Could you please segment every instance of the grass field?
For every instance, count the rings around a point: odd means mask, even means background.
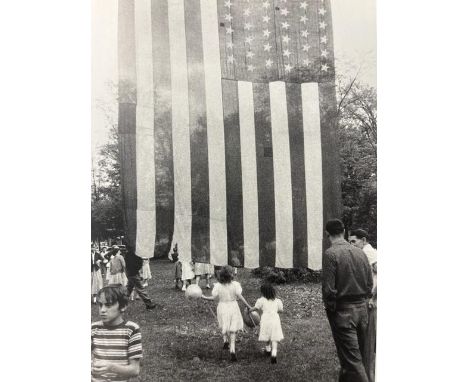
[[[278,350],[278,363],[274,366],[260,351],[262,344],[257,341],[257,331],[246,327],[246,332],[240,333],[236,347],[238,362],[231,363],[228,351],[222,349],[222,337],[208,305],[216,312],[216,303],[200,300],[187,300],[183,292],[174,289],[173,279],[174,265],[166,260],[151,261],[151,268],[153,277],[150,281],[148,291],[153,300],[162,307],[147,312],[143,303],[139,300],[131,302],[125,314],[126,318],[139,324],[142,330],[144,354],[140,377],[140,382],[167,381],[284,381],[336,381],[339,370],[339,366],[331,333],[321,302],[321,288],[319,284],[296,283],[276,286],[279,298],[283,299],[284,311],[281,316],[283,330],[285,338],[281,343]],[[243,296],[253,305],[260,296],[259,288],[261,280],[253,277],[249,270],[240,269],[237,278],[243,288]],[[92,307],[92,321],[99,320],[97,306]],[[211,294],[206,289],[204,294]]]

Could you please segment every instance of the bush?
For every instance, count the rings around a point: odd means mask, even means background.
[[[321,271],[314,271],[310,269],[306,268],[298,268],[286,269],[271,267],[260,267],[252,270],[252,274],[257,277],[275,284],[281,284],[295,282],[317,283],[321,283]]]

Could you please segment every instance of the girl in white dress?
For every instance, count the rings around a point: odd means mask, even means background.
[[[224,348],[230,350],[231,361],[237,361],[235,349],[236,332],[243,329],[243,319],[237,301],[239,298],[250,310],[251,306],[247,302],[242,295],[242,288],[239,282],[233,280],[233,272],[230,266],[224,266],[219,273],[219,283],[214,284],[212,292],[212,296],[208,296],[202,295],[202,298],[208,300],[218,299],[217,314],[218,323],[223,336]]]
[[[254,307],[249,311],[260,310],[262,313],[260,322],[259,341],[267,342],[267,346],[265,348],[266,353],[271,355],[271,363],[277,363],[276,356],[277,358],[277,350],[278,342],[284,339],[280,318],[278,313],[283,311],[283,304],[281,300],[276,297],[276,292],[273,286],[269,283],[264,283],[261,287],[261,291],[262,297],[257,300]]]

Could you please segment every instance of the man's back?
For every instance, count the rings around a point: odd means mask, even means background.
[[[325,251],[323,269],[323,280],[322,285],[323,297],[326,307],[335,310],[335,302],[353,302],[362,301],[371,296],[373,282],[372,279],[372,271],[366,256],[362,250],[351,245],[342,238],[332,244],[332,246]]]

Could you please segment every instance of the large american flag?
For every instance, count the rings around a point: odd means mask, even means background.
[[[340,215],[339,161],[334,126],[336,108],[330,0],[119,0],[119,131],[125,223],[129,241],[135,243],[137,255],[152,258],[155,252],[167,251],[177,242],[180,259],[252,268],[268,265],[282,268],[303,267],[320,270],[324,238],[323,221]]]

